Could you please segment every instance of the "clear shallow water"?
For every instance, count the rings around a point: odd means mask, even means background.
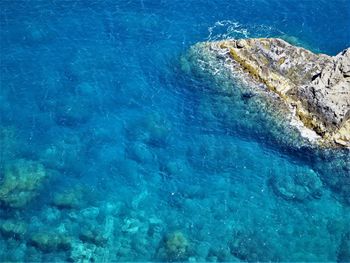
[[[226,114],[231,112],[230,98],[210,92],[205,87],[211,84],[181,71],[181,55],[196,42],[227,37],[281,36],[315,51],[334,55],[350,45],[350,5],[345,1],[143,1],[53,1],[1,1],[1,122],[0,261],[177,261],[181,260],[206,261],[349,261],[349,206],[347,201],[349,155],[318,154],[305,150],[296,152],[276,145],[254,131],[254,123],[245,122],[242,129],[239,110],[228,119]],[[288,200],[291,192],[299,200]]]

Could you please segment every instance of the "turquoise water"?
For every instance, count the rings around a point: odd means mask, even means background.
[[[350,45],[350,5],[348,1],[285,1],[269,0],[233,1],[227,0],[205,1],[156,0],[124,1],[19,1],[1,0],[1,71],[0,110],[1,114],[0,235],[0,261],[53,261],[90,262],[125,261],[333,261],[350,262],[350,159],[348,151],[315,150],[307,146],[291,147],[281,143],[285,138],[270,138],[267,130],[274,130],[273,124],[264,124],[264,113],[258,113],[260,123],[241,116],[254,110],[246,100],[215,91],[220,82],[185,72],[182,58],[193,44],[202,41],[230,38],[278,36],[314,51],[334,55]]]

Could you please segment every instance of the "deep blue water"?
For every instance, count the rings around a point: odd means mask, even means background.
[[[245,122],[243,131],[235,124],[243,121],[233,114],[228,124],[226,116],[230,111],[229,98],[206,92],[207,81],[185,74],[181,69],[181,56],[196,42],[225,38],[260,37],[278,36],[314,51],[334,55],[350,45],[350,1],[213,0],[65,1],[19,1],[1,0],[1,75],[0,106],[1,118],[0,231],[0,261],[164,261],[350,261],[350,207],[349,152],[320,154],[309,151],[287,149],[254,132],[254,123]],[[289,199],[282,193],[285,188],[299,197]]]

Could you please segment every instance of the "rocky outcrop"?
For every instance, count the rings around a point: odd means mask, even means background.
[[[195,48],[215,55],[215,60],[221,60],[227,67],[231,69],[233,74],[241,71],[249,74],[240,74],[245,78],[245,82],[263,83],[265,88],[279,97],[288,107],[298,121],[302,123],[303,129],[307,128],[318,134],[318,142],[322,144],[350,147],[350,47],[333,57],[323,54],[315,54],[305,49],[291,45],[283,40],[276,38],[261,38],[255,39],[228,40],[202,43],[197,44]]]

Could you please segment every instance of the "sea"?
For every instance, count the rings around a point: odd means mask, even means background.
[[[345,0],[43,0],[0,0],[0,262],[350,262],[350,152],[345,149],[317,149],[306,147],[294,147],[283,143],[283,134],[270,140],[267,131],[275,128],[273,122],[259,126],[253,118],[243,117],[253,112],[259,116],[267,115],[245,102],[248,97],[236,98],[219,92],[220,82],[187,70],[184,58],[192,46],[199,42],[256,37],[277,37],[314,52],[335,55],[350,46],[350,1]]]

